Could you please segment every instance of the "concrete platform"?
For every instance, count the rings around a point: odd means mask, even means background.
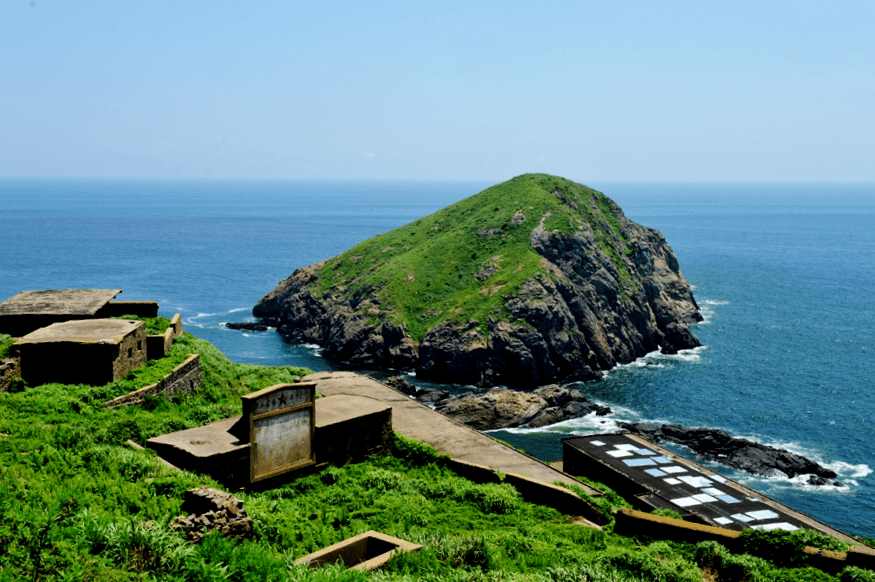
[[[392,408],[375,399],[361,396],[340,395],[316,399],[314,403],[315,434],[313,439],[316,463],[342,464],[359,461],[373,454],[385,454],[391,451]],[[236,416],[202,426],[155,437],[147,441],[147,448],[155,450],[162,459],[175,466],[190,471],[209,474],[222,482],[240,484],[249,481],[251,444],[240,437],[242,416]]]
[[[242,441],[231,433],[231,428],[242,418],[237,416],[208,424],[204,426],[170,433],[149,439],[146,444],[147,448],[155,450],[162,459],[181,469],[213,475],[219,473],[223,475],[225,480],[231,481],[240,480],[249,476],[249,443]]]
[[[369,397],[391,406],[393,429],[408,437],[427,443],[441,453],[449,455],[457,460],[487,467],[505,473],[516,473],[544,483],[560,482],[578,485],[594,496],[600,496],[600,492],[587,486],[576,479],[456,421],[371,378],[350,372],[321,372],[306,376],[300,381],[316,383],[316,390],[324,396],[332,396],[344,394]]]
[[[626,499],[639,511],[649,512],[656,508],[674,509],[687,520],[705,525],[739,531],[749,528],[794,530],[804,528],[820,531],[847,542],[856,543],[850,536],[683,457],[640,436],[629,434],[603,434],[563,439],[563,468],[573,474],[584,475],[609,486]]]

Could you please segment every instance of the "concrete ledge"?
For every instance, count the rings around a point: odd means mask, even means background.
[[[838,552],[820,549],[815,547],[805,546],[802,552],[808,556],[810,565],[828,573],[835,574],[847,566],[847,554],[843,552]]]
[[[422,548],[419,545],[372,530],[370,530],[317,551],[296,560],[295,564],[305,564],[312,568],[317,568],[329,564],[342,563],[350,569],[366,571],[375,569],[385,564],[398,552],[415,552]]]
[[[501,478],[498,473],[489,467],[475,463],[464,461],[450,457],[446,461],[446,466],[456,474],[470,481],[480,484],[491,483],[498,484],[502,482]]]
[[[201,372],[198,354],[191,354],[183,363],[175,367],[172,372],[167,375],[164,380],[108,401],[104,404],[108,408],[115,408],[121,406],[140,405],[147,396],[156,396],[160,394],[166,397],[181,392],[190,394],[202,385]]]
[[[694,543],[709,540],[716,541],[724,545],[731,547],[735,539],[739,536],[740,532],[723,528],[699,524],[662,516],[655,515],[628,508],[621,508],[615,515],[616,520],[614,532],[627,537],[644,535],[654,539],[680,541]]]

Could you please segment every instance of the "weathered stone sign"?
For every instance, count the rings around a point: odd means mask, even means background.
[[[311,465],[315,463],[313,449],[315,384],[281,384],[242,396],[243,412],[238,431],[248,424],[248,440],[250,444],[250,484]]]

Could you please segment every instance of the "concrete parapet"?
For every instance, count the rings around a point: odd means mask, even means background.
[[[501,477],[496,471],[489,467],[475,463],[464,461],[450,457],[446,461],[446,466],[456,474],[468,480],[479,484],[490,483],[496,484],[501,483]]]
[[[847,553],[846,565],[853,566],[870,570],[875,570],[875,549],[867,546],[860,545],[856,545],[851,547]]]
[[[588,502],[582,499],[572,491],[561,486],[543,482],[521,474],[509,473],[504,477],[504,482],[510,484],[519,491],[520,495],[528,502],[551,507],[567,515],[581,516],[594,523],[604,525],[609,521],[604,515]]]
[[[115,408],[121,406],[140,405],[147,396],[163,395],[167,397],[180,392],[189,394],[202,386],[201,371],[198,354],[192,354],[181,364],[175,367],[172,372],[159,382],[122,396],[107,401],[105,405],[108,408]]]
[[[170,326],[173,330],[173,337],[177,337],[182,336],[184,332],[183,328],[181,314],[177,313],[170,319]]]
[[[662,516],[655,515],[632,509],[622,508],[614,514],[616,519],[614,532],[620,535],[627,536],[643,535],[654,539],[680,541],[694,543],[709,540],[716,541],[730,548],[740,532],[724,528],[699,524]]]

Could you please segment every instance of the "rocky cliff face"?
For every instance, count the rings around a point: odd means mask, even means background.
[[[415,369],[420,377],[437,381],[489,385],[535,386],[561,382],[596,379],[604,371],[658,349],[670,353],[700,345],[688,327],[702,318],[675,256],[660,233],[628,220],[616,204],[597,192],[589,198],[558,186],[555,177],[548,188],[533,178],[533,182],[568,214],[570,228],[555,228],[555,210],[531,217],[534,204],[516,209],[505,223],[475,232],[472,245],[488,238],[512,240],[510,234],[526,229],[527,253],[536,253],[537,268],[519,284],[511,285],[499,278],[505,268],[500,259],[512,253],[499,248],[492,261],[478,262],[473,277],[481,288],[474,301],[500,295],[500,303],[482,320],[445,319],[428,328],[417,338],[411,335],[403,318],[393,316],[392,281],[360,283],[353,293],[347,285],[319,286],[320,278],[329,275],[326,262],[299,269],[258,302],[252,314],[270,321],[290,341],[319,343],[325,357],[353,366],[405,369]],[[453,244],[467,244],[461,233]]]

